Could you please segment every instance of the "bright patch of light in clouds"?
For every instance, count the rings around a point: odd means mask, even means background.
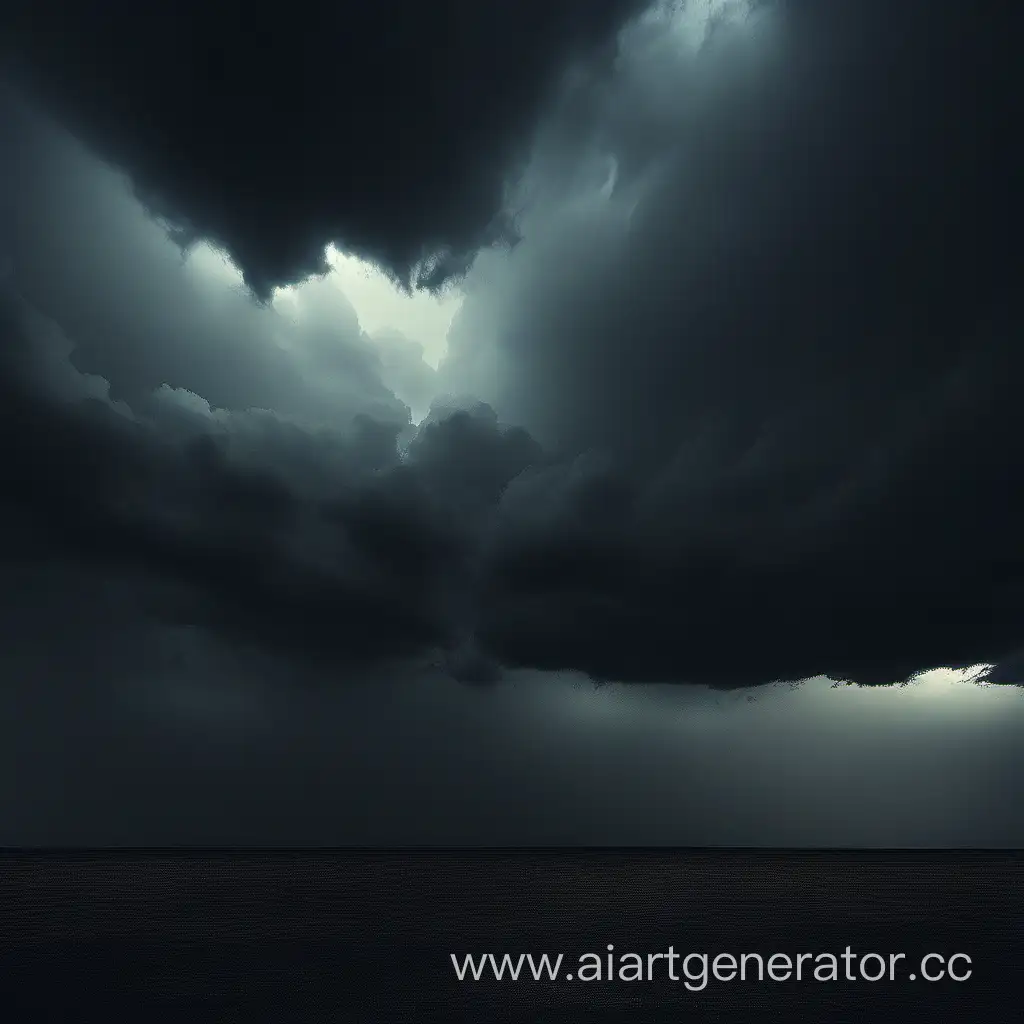
[[[186,261],[188,266],[213,279],[230,287],[244,287],[244,276],[231,260],[229,255],[207,241],[203,240],[191,246],[186,254]]]
[[[938,697],[955,696],[962,691],[956,688],[965,683],[974,685],[989,686],[987,682],[979,677],[993,666],[985,664],[980,664],[963,669],[939,668],[926,671],[914,677],[906,684],[919,687],[930,695]]]
[[[804,702],[811,699],[825,711],[836,706],[836,701],[845,698],[847,710],[865,713],[875,710],[906,711],[937,714],[998,712],[1008,701],[1020,701],[1023,692],[1017,687],[992,686],[980,676],[993,666],[981,664],[962,669],[938,668],[922,672],[906,682],[887,686],[863,686],[835,681],[823,676],[795,682],[731,691],[711,691],[701,687],[681,687],[675,684],[639,686],[616,684],[595,687],[582,676],[560,673],[569,684],[554,691],[566,704],[566,710],[574,716],[607,720],[609,725],[648,716],[668,728],[681,714],[689,720],[733,714],[756,714],[772,706],[786,712],[791,706],[791,695],[800,690]]]
[[[748,0],[658,0],[640,19],[640,25],[656,26],[666,30],[687,47],[695,50],[701,47],[715,25],[723,22],[741,23],[749,17],[750,11]]]
[[[362,329],[370,335],[387,330],[396,330],[423,345],[425,362],[436,367],[445,353],[449,327],[463,300],[456,290],[437,296],[422,291],[406,294],[382,272],[372,265],[329,246],[326,255],[339,286],[357,313]]]
[[[446,352],[448,330],[462,302],[461,293],[454,289],[438,296],[422,291],[406,294],[375,266],[329,246],[325,254],[331,270],[327,279],[334,282],[355,310],[362,330],[371,337],[379,332],[397,331],[423,346],[423,360],[436,368]],[[187,265],[205,276],[232,289],[244,287],[243,275],[226,253],[207,241],[200,241],[189,248],[186,258]],[[274,303],[294,297],[303,287],[299,285],[276,288],[273,293]]]

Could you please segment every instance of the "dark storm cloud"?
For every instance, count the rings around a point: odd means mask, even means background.
[[[927,665],[997,661],[1021,646],[1024,588],[1020,312],[1020,157],[1010,143],[1021,91],[1015,40],[1021,12],[957,4],[792,4],[770,6],[726,5],[710,33],[680,9],[644,19],[624,34],[613,73],[577,78],[538,135],[538,154],[517,198],[522,239],[508,258],[483,253],[466,282],[467,301],[451,334],[445,385],[475,392],[570,460],[511,484],[490,541],[480,633],[501,659],[533,667],[582,669],[600,677],[749,682],[826,673],[867,682],[888,682]]]
[[[1016,171],[1003,138],[1012,103],[1008,25],[942,3],[881,14],[874,5],[750,5],[717,4],[707,25],[688,7],[670,4],[626,29],[614,64],[578,68],[535,131],[534,156],[505,209],[522,237],[511,252],[483,251],[470,270],[447,364],[434,376],[414,343],[365,336],[354,310],[328,277],[303,284],[288,315],[198,271],[127,196],[124,181],[13,99],[4,111],[3,245],[7,253],[5,423],[14,493],[4,512],[28,559],[47,551],[136,581],[154,615],[204,626],[224,638],[333,665],[441,651],[450,672],[483,682],[504,666],[583,671],[596,678],[743,685],[822,674],[886,683],[931,666],[1003,661],[995,677],[1006,682],[1021,644],[1023,491],[1015,473],[1024,443],[1017,412]],[[419,428],[391,389],[416,397],[439,387],[466,398],[439,400]],[[306,222],[285,204],[278,211],[300,234]],[[394,216],[418,224],[398,199]]]
[[[150,590],[164,602],[161,611],[245,635],[255,630],[270,641],[313,651],[326,645],[346,656],[417,647],[434,638],[430,621],[404,609],[401,594],[385,597],[377,573],[367,582],[357,546],[346,541],[340,507],[333,523],[329,507],[305,506],[277,477],[229,461],[225,453],[232,431],[204,432],[179,446],[96,399],[72,407],[4,390],[2,415],[7,436],[19,439],[8,447],[6,519],[21,543],[16,558],[84,562],[101,571],[137,575],[143,596]],[[316,451],[310,438],[278,438],[274,434],[287,428],[267,423],[263,449],[292,442],[311,465],[323,469],[332,454],[328,445]],[[343,463],[358,462],[367,439],[356,438],[354,458],[344,451]],[[329,539],[305,540],[320,525]],[[10,320],[5,317],[5,345],[13,343]]]
[[[330,280],[309,281],[290,301],[290,315],[256,305],[245,292],[198,270],[137,207],[121,182],[54,127],[8,96],[1,132],[14,158],[5,165],[0,221],[6,265],[0,308],[3,342],[0,402],[8,485],[3,511],[13,558],[25,563],[85,565],[98,581],[131,580],[150,616],[204,626],[236,641],[336,665],[369,658],[387,659],[464,646],[461,618],[477,538],[503,484],[534,455],[528,436],[502,428],[487,407],[447,408],[417,433],[410,425],[409,411],[380,380],[388,370],[410,378],[430,370],[414,343],[392,346],[386,366],[342,294]]]
[[[262,293],[321,267],[327,241],[378,259],[404,278],[421,274],[437,282],[496,230],[506,169],[521,152],[542,100],[567,60],[601,46],[627,13],[640,7],[636,0],[554,0],[526,9],[516,0],[348,4],[307,0],[270,14],[244,12],[226,0],[102,0],[85,8],[74,0],[45,0],[39,3],[14,3],[0,22],[8,52],[22,75],[105,154],[131,171],[143,196],[197,235],[214,239],[228,249],[254,289]]]
[[[125,402],[111,402],[105,380],[80,374],[67,359],[69,348],[56,324],[33,311],[8,281],[0,322],[5,350],[5,383],[0,395],[0,418],[7,444],[5,522],[17,562],[84,564],[103,578],[132,579],[154,618],[204,626],[237,642],[339,665],[355,660],[388,659],[459,647],[475,540],[500,488],[534,456],[528,435],[501,429],[490,410],[454,411],[422,428],[400,457],[397,443],[401,425],[354,415],[346,428],[312,430],[267,410],[213,410],[199,395],[163,387],[152,397],[145,415],[137,415]]]
[[[338,290],[315,282],[304,291],[300,351],[286,352],[289,324],[259,308],[241,288],[232,288],[186,261],[161,228],[127,197],[124,180],[84,151],[66,133],[40,119],[7,93],[0,97],[0,143],[6,156],[0,174],[0,230],[8,253],[17,260],[17,282],[27,299],[57,322],[75,344],[74,362],[82,371],[100,374],[110,381],[112,395],[136,404],[163,384],[194,391],[217,407],[240,409],[256,406],[326,421],[360,411],[385,419],[406,419],[404,407],[379,380],[379,358],[373,345],[362,335],[354,311]],[[423,362],[412,353],[405,362]]]
[[[1014,15],[943,4],[790,3],[737,26],[744,4],[707,4],[632,25],[612,66],[579,67],[533,131],[533,156],[498,217],[522,236],[511,252],[485,250],[470,267],[448,361],[435,374],[415,339],[365,328],[331,276],[304,283],[280,302],[257,305],[206,246],[185,257],[131,197],[124,179],[18,100],[0,105],[0,402],[5,482],[0,503],[0,843],[695,844],[1020,846],[1021,692],[1001,686],[769,687],[734,693],[638,680],[732,684],[825,673],[884,683],[933,664],[999,660],[992,682],[1021,682],[1022,555],[1017,168],[1004,129],[1019,92],[1008,72]],[[112,55],[95,87],[78,74],[114,22],[45,1],[22,23],[40,54],[73,19],[84,33],[51,52],[82,99],[80,125],[145,64],[94,138],[240,258],[257,286],[296,273],[328,237],[342,237],[401,266],[441,239],[458,248],[492,217],[510,125],[530,130],[527,102],[490,117],[485,139],[457,126],[484,114],[495,95],[471,89],[435,124],[443,88],[369,144],[370,106],[345,93],[362,71],[311,61],[306,79],[241,74],[260,54],[256,45],[215,54],[225,32],[191,35],[189,3],[173,32]],[[543,82],[535,48],[522,42],[511,77],[505,50],[483,49],[480,68],[515,96],[519,72]],[[190,70],[162,78],[183,47],[232,73],[216,87]],[[323,26],[292,7],[266,29],[285,47]],[[424,46],[410,65],[391,55],[385,97],[397,97],[411,66],[444,57]],[[468,76],[475,30],[467,29],[450,58]],[[244,136],[275,95],[290,108]],[[137,5],[132,30],[163,16],[163,4]],[[229,93],[245,89],[254,103],[226,120]],[[172,86],[193,108],[176,120]],[[591,687],[582,674],[634,684]]]

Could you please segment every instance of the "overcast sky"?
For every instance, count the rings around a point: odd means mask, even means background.
[[[529,22],[512,0],[387,5],[387,13],[303,1],[273,26],[234,20],[228,3],[103,0],[86,18],[71,0],[49,0],[5,14],[0,120],[0,410],[7,462],[3,528],[0,843],[453,844],[1020,845],[1024,658],[1024,429],[1020,409],[1020,157],[1017,147],[1020,12],[953,3],[555,0]]]

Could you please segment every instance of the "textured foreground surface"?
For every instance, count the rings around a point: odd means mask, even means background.
[[[145,853],[7,854],[1,863],[0,899],[5,909],[0,931],[0,993],[16,1019],[246,1020],[442,1021],[707,1020],[737,1021],[1018,1020],[1022,945],[1018,924],[1024,903],[1019,854],[783,852],[625,852],[379,853]],[[904,951],[910,961],[929,951],[970,953],[974,975],[964,983],[713,983],[695,994],[678,984],[456,983],[449,953],[601,950],[610,941],[620,950],[745,951]]]

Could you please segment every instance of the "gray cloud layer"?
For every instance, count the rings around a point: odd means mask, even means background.
[[[437,388],[477,397],[440,405],[418,431],[384,379],[422,389],[431,375],[413,344],[374,344],[329,280],[305,285],[292,320],[198,274],[126,193],[124,182],[13,100],[6,113],[4,240],[13,262],[6,317],[12,373],[4,418],[17,438],[15,515],[38,541],[174,588],[155,603],[242,640],[336,661],[443,649],[458,673],[487,678],[504,665],[584,671],[597,678],[747,684],[819,674],[887,683],[929,666],[1003,662],[993,678],[1009,679],[1021,636],[1020,485],[1005,470],[1021,457],[1016,417],[1015,167],[1000,134],[1009,115],[998,26],[942,4],[880,19],[871,5],[834,11],[726,4],[710,26],[669,4],[624,30],[615,63],[572,78],[538,130],[533,161],[512,193],[521,240],[511,253],[484,251],[464,282],[466,299]],[[954,49],[965,74],[949,74]]]
[[[539,134],[538,155],[517,199],[522,240],[508,259],[484,253],[466,280],[468,299],[451,339],[447,386],[474,392],[558,451],[587,454],[579,461],[512,484],[502,507],[507,530],[496,543],[484,631],[497,651],[524,665],[585,668],[600,676],[745,680],[827,673],[886,682],[925,664],[997,661],[1019,647],[1022,591],[1019,381],[1020,158],[1009,146],[1017,66],[1010,23],[961,4],[916,4],[731,5],[695,54],[686,19],[647,18],[624,34],[614,71],[577,80]]]
[[[545,109],[525,172],[513,176],[501,221],[516,225],[516,246],[481,251],[460,286],[466,297],[437,374],[412,338],[367,333],[330,277],[304,283],[290,304],[261,305],[184,254],[131,196],[132,184],[11,93],[0,102],[0,411],[4,440],[1,741],[5,842],[565,842],[1020,845],[1016,688],[829,689],[827,682],[728,694],[699,687],[588,687],[580,678],[744,686],[819,674],[887,683],[929,666],[998,662],[992,680],[1020,683],[1022,586],[1017,257],[1020,168],[1006,140],[1016,94],[1013,23],[962,5],[724,4],[710,28],[691,11],[642,19],[623,32],[614,62],[581,67]],[[285,203],[244,237],[237,232],[250,202],[238,189],[218,233],[263,286],[303,268],[289,240],[331,237],[334,222]],[[401,268],[435,233],[398,200],[387,222],[373,219],[406,178],[347,195],[361,246]],[[146,188],[164,174],[176,212],[203,210],[224,183],[216,160],[203,179],[200,138],[179,165],[129,164]],[[418,198],[465,240],[480,227],[481,205],[460,219],[429,188]],[[295,173],[281,173],[263,199],[295,192]]]

